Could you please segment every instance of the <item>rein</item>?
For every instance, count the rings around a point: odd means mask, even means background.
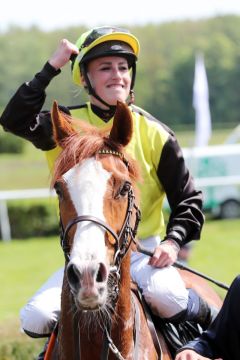
[[[205,279],[226,290],[229,290],[229,286],[210,277],[191,268],[180,263],[181,262],[176,261],[173,265],[175,267],[184,270],[188,271]],[[137,246],[137,250],[142,253],[146,255],[151,257],[153,256],[153,252],[145,248],[138,244],[136,244]]]

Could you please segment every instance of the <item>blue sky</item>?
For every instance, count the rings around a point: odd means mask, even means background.
[[[69,0],[63,2],[59,0],[43,0],[39,1],[29,0],[23,0],[19,1],[13,0],[6,0],[1,4],[0,21],[0,31],[6,30],[11,25],[18,25],[27,28],[33,25],[37,25],[44,30],[49,30],[74,25],[84,25],[88,26],[107,25],[134,25],[150,23],[160,23],[174,20],[195,19],[210,17],[218,15],[231,14],[240,15],[240,0],[202,0],[198,1],[192,0],[170,0],[166,1],[158,0],[148,0],[144,1],[138,0],[122,0],[118,1],[110,0],[93,0],[89,1]]]

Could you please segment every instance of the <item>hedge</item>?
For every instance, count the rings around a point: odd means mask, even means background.
[[[39,354],[43,347],[45,342],[45,340],[39,339],[33,339],[31,342],[31,338],[29,341],[23,341],[25,342],[17,341],[8,342],[1,344],[0,345],[0,360],[30,360],[37,359],[38,354]]]
[[[12,238],[23,239],[31,237],[50,236],[55,235],[59,233],[59,221],[58,217],[56,204],[55,200],[43,199],[39,200],[34,200],[28,201],[21,200],[8,202],[8,211]]]

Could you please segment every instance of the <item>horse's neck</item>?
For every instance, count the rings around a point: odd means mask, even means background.
[[[74,354],[72,353],[74,346],[74,340],[73,331],[74,327],[73,316],[73,312],[71,295],[69,287],[67,280],[66,275],[64,275],[62,291],[61,300],[61,310],[59,322],[59,332],[58,336],[59,340],[58,343],[59,348],[58,350],[60,359],[64,359],[67,355],[69,359],[74,359]],[[71,352],[73,356],[68,356]]]
[[[123,322],[131,316],[131,287],[130,266],[130,255],[126,255],[123,260],[121,266],[121,275],[119,287],[119,294],[116,309],[117,316],[118,316],[122,319],[124,319]]]
[[[116,313],[113,319],[112,328],[112,336],[113,340],[121,353],[126,354],[132,349],[133,341],[133,332],[134,318],[131,303],[131,288],[130,265],[130,253],[124,257],[122,262],[121,269],[121,274],[119,290],[119,294],[118,301],[116,305]]]

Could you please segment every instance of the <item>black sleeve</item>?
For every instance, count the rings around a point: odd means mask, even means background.
[[[203,201],[202,192],[195,189],[193,180],[186,166],[181,149],[173,133],[171,133],[163,148],[162,154],[157,172],[161,183],[163,185],[171,210],[171,212],[167,226],[166,233],[166,238],[170,238],[176,241],[181,246],[190,241],[199,239],[204,219],[202,211],[202,203]]]
[[[53,77],[60,73],[60,70],[56,70],[47,62],[39,73],[36,74],[31,82],[22,84],[8,103],[0,118],[0,122],[4,129],[5,130],[32,142],[34,146],[43,150],[49,150],[55,147],[55,144],[52,138],[52,127],[50,113],[48,112],[40,112],[45,101],[46,95],[45,90]]]
[[[185,349],[190,349],[195,351],[203,356],[216,359],[220,357],[226,360],[236,360],[240,359],[240,323],[239,310],[240,288],[240,276],[237,276],[234,280],[229,290],[219,313],[213,322],[206,331],[204,331],[200,337],[190,342],[178,351],[179,352]]]

